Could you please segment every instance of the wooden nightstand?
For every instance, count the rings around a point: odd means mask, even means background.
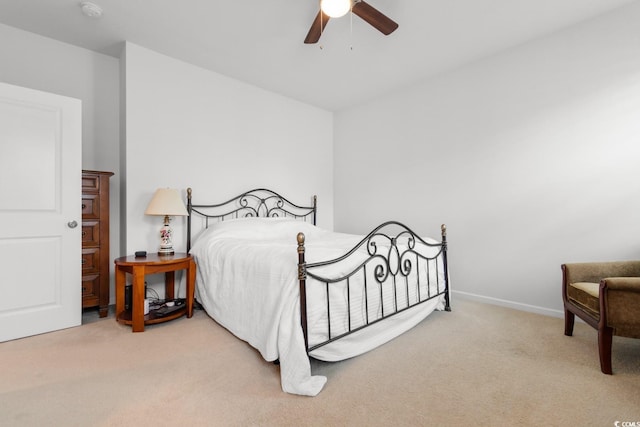
[[[154,253],[143,257],[128,256],[117,258],[115,261],[116,310],[116,320],[121,323],[132,325],[132,332],[143,332],[146,325],[160,323],[172,320],[186,314],[188,318],[192,317],[194,300],[196,266],[192,256],[185,253],[176,253],[172,255],[164,255],[160,256]],[[187,275],[186,294],[186,302],[185,307],[163,317],[155,316],[153,311],[144,316],[145,274],[165,273],[165,300],[174,300],[175,271],[185,269]],[[125,292],[126,272],[133,276],[132,291],[131,311],[125,310]]]

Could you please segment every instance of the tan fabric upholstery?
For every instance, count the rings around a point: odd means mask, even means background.
[[[598,340],[601,368],[602,372],[612,374],[611,359],[612,336],[616,335],[634,338],[640,338],[640,261],[624,261],[620,262],[578,263],[562,265],[563,276],[562,293],[565,311],[565,335],[572,335],[575,314],[598,330]]]
[[[566,268],[568,283],[583,282],[594,282],[599,283],[603,278],[614,277],[640,277],[640,261],[623,261],[621,262],[605,262],[583,263],[563,264]]]
[[[608,278],[603,280],[607,294],[605,305],[607,310],[607,325],[614,328],[614,334],[618,336],[623,336],[633,338],[640,338],[640,277],[632,278]]]

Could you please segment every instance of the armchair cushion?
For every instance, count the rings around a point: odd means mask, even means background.
[[[595,318],[599,318],[599,283],[587,282],[578,282],[574,283],[569,283],[567,289],[567,295],[569,300],[580,306]]]

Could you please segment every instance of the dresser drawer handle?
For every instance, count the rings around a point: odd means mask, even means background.
[[[86,260],[84,259],[81,260],[81,265],[84,265],[86,262]]]
[[[86,231],[82,231],[82,237],[86,237]]]
[[[85,209],[86,208],[86,204],[83,203],[82,205],[82,209]]]

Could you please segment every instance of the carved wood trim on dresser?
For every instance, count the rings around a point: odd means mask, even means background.
[[[82,170],[82,308],[99,307],[99,317],[107,317],[109,300],[110,288],[109,210],[109,179],[114,173],[108,172]]]

